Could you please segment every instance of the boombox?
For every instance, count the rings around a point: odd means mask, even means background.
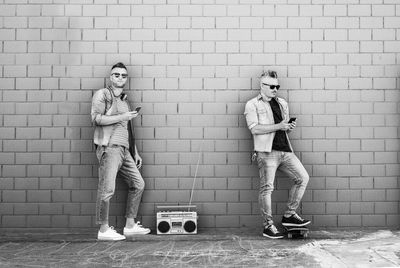
[[[189,210],[191,207],[196,207],[194,206],[157,206],[158,211],[157,214],[157,234],[197,234],[197,212]],[[188,208],[188,210],[183,209]]]

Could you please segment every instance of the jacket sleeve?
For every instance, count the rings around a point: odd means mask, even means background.
[[[251,129],[259,123],[257,111],[255,105],[250,101],[246,103],[244,114],[245,116],[248,128]]]
[[[91,120],[94,125],[101,125],[101,121],[102,117],[105,113],[106,107],[106,102],[103,90],[99,90],[97,91],[96,91],[92,99],[91,114]]]

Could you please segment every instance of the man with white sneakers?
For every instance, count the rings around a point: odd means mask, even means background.
[[[151,230],[140,225],[140,222],[135,222],[145,185],[144,181],[139,170],[142,164],[142,160],[134,143],[133,134],[133,124],[132,119],[138,116],[138,111],[131,111],[127,97],[122,91],[127,81],[128,75],[126,66],[122,63],[118,63],[111,67],[110,86],[96,91],[92,100],[91,115],[92,121],[95,125],[94,140],[96,151],[96,155],[99,161],[99,180],[96,207],[96,223],[101,225],[97,235],[99,240],[113,241],[124,240],[126,236],[138,234],[148,234]],[[116,232],[112,226],[109,226],[109,212],[110,200],[114,194],[117,175],[125,180],[128,186],[128,192],[126,212],[126,224],[122,235]]]

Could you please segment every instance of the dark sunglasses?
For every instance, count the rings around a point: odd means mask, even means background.
[[[280,87],[280,85],[271,85],[263,83],[262,84],[262,85],[267,86],[271,87],[269,88],[271,89],[275,89],[275,87],[278,91]]]
[[[118,77],[120,76],[124,79],[128,77],[128,74],[114,73],[111,74],[116,78],[120,78]]]

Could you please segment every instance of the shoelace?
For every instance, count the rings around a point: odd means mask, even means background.
[[[138,228],[145,229],[147,229],[143,227],[140,223],[140,222],[139,220],[136,224]]]
[[[278,232],[277,228],[273,225],[272,224],[269,228],[274,234],[278,233]]]
[[[109,226],[109,228],[112,232],[116,232],[113,226]]]
[[[301,218],[298,214],[294,214],[294,217],[299,220],[302,221],[303,221],[305,220]]]

